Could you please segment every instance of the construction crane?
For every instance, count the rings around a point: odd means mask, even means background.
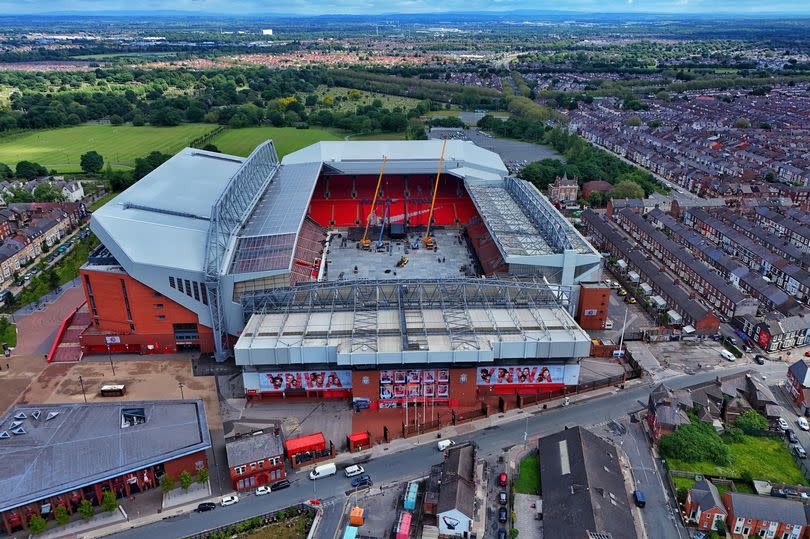
[[[382,220],[381,227],[377,244],[377,249],[381,248],[383,244],[382,240],[386,222],[386,220],[390,218],[390,207],[391,201],[389,198],[386,202],[386,205]]]
[[[383,156],[383,161],[377,183],[373,200],[372,201],[371,209],[368,216],[363,236],[360,243],[363,250],[370,250],[371,242],[367,237],[370,222],[374,212],[375,206],[379,191],[387,160],[387,156]]]
[[[436,176],[432,200],[430,208],[425,237],[423,238],[423,242],[426,248],[431,249],[435,248],[435,241],[430,236],[430,228],[438,189],[439,181],[442,170],[444,156],[446,147],[447,140],[445,137],[442,149],[438,168]]]

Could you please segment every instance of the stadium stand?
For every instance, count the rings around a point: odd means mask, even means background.
[[[485,274],[489,275],[500,272],[505,272],[509,269],[498,248],[480,217],[475,217],[466,227],[467,232],[470,242],[478,257],[480,263]]]

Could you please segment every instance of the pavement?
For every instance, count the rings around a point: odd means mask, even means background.
[[[515,493],[514,511],[516,518],[511,526],[520,530],[520,539],[543,539],[543,534],[542,521],[535,519],[536,513],[536,505],[540,500],[540,496],[536,495]]]
[[[463,426],[467,432],[461,434],[456,427],[441,430],[441,437],[452,437],[457,443],[472,441],[478,445],[480,457],[488,459],[504,456],[515,444],[522,444],[524,429],[529,431],[529,444],[534,444],[539,437],[557,432],[567,426],[602,427],[612,420],[626,419],[630,413],[643,409],[654,380],[646,379],[628,382],[624,389],[610,388],[572,397],[570,406],[562,407],[561,401],[551,402],[546,410],[538,406],[491,416]],[[168,515],[149,515],[138,520],[108,528],[105,532],[121,538],[157,537],[166,538],[187,536],[222,525],[226,525],[312,498],[328,502],[336,501],[341,504],[347,499],[348,481],[341,473],[316,481],[306,479],[306,469],[289,475],[292,487],[263,497],[247,496],[236,505],[204,513],[189,513],[193,506],[170,511]],[[382,488],[424,476],[432,465],[439,464],[444,457],[436,448],[437,433],[432,433],[373,447],[361,453],[339,455],[336,461],[341,467],[363,459],[366,472],[375,480],[375,488]],[[774,379],[784,377],[786,364],[770,363],[763,366],[735,365],[719,371],[713,370],[691,375],[680,375],[669,378],[666,383],[676,389],[713,380],[719,374],[731,374],[752,368]],[[650,483],[648,496],[654,496],[655,483],[649,478]],[[642,466],[650,468],[649,462]]]

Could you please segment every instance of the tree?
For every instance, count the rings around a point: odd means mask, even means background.
[[[731,427],[733,428],[728,429],[724,435],[723,438],[726,443],[743,443],[745,440],[745,435],[742,429],[735,427]]]
[[[101,506],[103,511],[108,512],[112,512],[118,508],[118,504],[116,496],[112,491],[105,491],[102,495],[102,499]]]
[[[703,423],[692,415],[690,424],[682,425],[674,432],[662,435],[659,442],[659,449],[662,455],[668,458],[674,458],[688,462],[709,461],[721,466],[727,465],[730,458],[729,450],[711,424]]]
[[[4,179],[3,180],[11,178],[14,174],[10,167],[4,163],[0,163],[0,179]]]
[[[58,505],[55,510],[55,519],[58,525],[63,525],[67,524],[70,520],[70,516],[67,510],[64,505]]]
[[[308,94],[305,99],[305,105],[308,107],[313,107],[317,104],[318,100],[317,95],[315,94]]]
[[[190,473],[184,470],[180,474],[179,479],[181,488],[184,490],[188,490],[193,483],[193,479]]]
[[[627,121],[627,125],[633,127],[638,127],[642,125],[643,123],[640,117],[636,115],[634,115],[629,117]]]
[[[87,520],[91,519],[94,515],[95,511],[90,500],[85,499],[80,502],[77,511],[83,520]]]
[[[17,163],[16,168],[16,177],[24,179],[33,179],[37,177],[47,175],[47,169],[43,166],[37,163],[24,160]]]
[[[133,173],[133,179],[136,181],[141,179],[170,158],[171,156],[158,151],[154,151],[143,158],[136,158]]]
[[[515,539],[518,537],[519,533],[519,529],[513,527],[513,528],[510,529],[510,535],[511,539]]]
[[[621,181],[610,190],[607,195],[608,199],[623,198],[631,198],[635,199],[644,198],[645,194],[644,189],[638,184],[632,181]]]
[[[767,430],[768,426],[768,422],[766,418],[761,415],[754,410],[750,409],[740,414],[734,421],[734,426],[748,434],[755,434],[759,432]]]
[[[120,115],[112,114],[109,119],[111,124],[115,126],[122,125],[124,122],[123,118]]]
[[[716,520],[715,523],[715,528],[718,534],[719,535],[723,535],[723,536],[727,535],[727,527],[725,522],[721,520]]]
[[[589,194],[588,200],[588,204],[592,207],[601,207],[604,203],[604,198],[602,193],[598,191],[594,191]]]
[[[49,268],[45,273],[45,277],[51,289],[55,289],[59,284],[59,277],[57,273],[53,268]]]
[[[751,127],[751,123],[749,119],[745,118],[740,118],[734,123],[734,127],[740,129],[746,129]]]
[[[37,185],[34,189],[32,195],[35,202],[55,202],[64,200],[64,196],[60,190],[54,186],[52,182],[46,181]]]
[[[103,157],[95,151],[90,151],[80,156],[80,166],[84,172],[96,174],[102,170],[104,162]]]
[[[209,478],[209,473],[207,469],[205,468],[201,468],[197,473],[197,481],[198,483],[203,484],[207,482]]]
[[[169,492],[175,488],[175,482],[173,478],[167,474],[164,474],[160,480],[160,485],[161,489],[165,492]]]
[[[209,143],[202,147],[203,150],[208,151],[220,153],[220,152],[217,146],[213,144]]]
[[[47,526],[47,521],[41,516],[37,514],[32,515],[28,523],[29,527],[29,530],[32,535],[38,535],[42,533],[46,530]]]
[[[530,163],[517,174],[522,179],[528,181],[535,185],[539,190],[545,190],[548,186],[554,182],[556,178],[564,173],[564,168],[563,164],[560,160],[547,158],[540,161]]]

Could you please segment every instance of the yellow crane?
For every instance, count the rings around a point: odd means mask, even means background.
[[[370,222],[374,212],[375,206],[379,191],[387,160],[387,156],[384,156],[376,187],[374,197],[372,201],[371,209],[367,218],[364,233],[360,243],[363,250],[370,250],[371,242],[367,237]]]
[[[431,249],[435,248],[435,241],[430,236],[430,229],[437,193],[439,181],[442,170],[444,156],[446,147],[447,140],[445,137],[442,149],[438,168],[436,176],[432,200],[430,208],[425,237],[423,238],[423,242],[426,248]]]

